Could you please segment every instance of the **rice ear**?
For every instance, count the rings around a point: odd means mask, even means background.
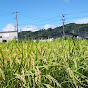
[[[54,82],[54,87],[56,83],[57,87],[60,87],[61,88],[60,82],[59,84],[58,81],[50,75],[45,75],[45,77],[51,81],[53,84]]]
[[[0,67],[0,72],[4,80],[5,80],[5,75],[2,69]]]
[[[52,85],[46,84],[42,84],[44,85],[48,88],[55,88],[51,86]]]
[[[17,79],[18,78],[23,82],[24,82],[25,85],[26,83],[26,82],[25,78],[21,76],[21,75],[16,73],[15,75]]]

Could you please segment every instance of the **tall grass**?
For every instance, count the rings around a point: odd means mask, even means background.
[[[6,43],[0,43],[0,88],[87,88],[88,86],[88,41],[86,40],[75,40],[69,39],[65,40],[61,39],[57,39],[51,42],[44,42],[40,41],[36,42],[30,41],[24,41],[18,42],[14,41]]]

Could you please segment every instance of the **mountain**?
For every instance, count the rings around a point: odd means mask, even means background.
[[[33,32],[29,31],[25,31],[19,32],[19,39],[27,39],[31,38],[35,39],[40,38],[49,38],[53,35],[55,35],[59,33],[59,34],[63,32],[63,27],[61,27],[63,26],[57,27],[53,29],[52,28],[46,29],[48,30],[42,29],[38,31]],[[65,33],[71,33],[75,34],[86,33],[88,32],[88,24],[82,24],[68,23],[70,24],[66,24],[65,27]]]

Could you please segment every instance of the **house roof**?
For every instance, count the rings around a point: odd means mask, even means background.
[[[7,31],[3,32],[0,32],[1,33],[7,33],[16,32],[18,31]]]
[[[62,31],[61,33],[56,33],[58,34],[51,35],[51,37],[55,38],[59,37],[58,38],[63,36],[63,35]],[[77,37],[78,35],[77,34],[69,33],[65,32],[65,36],[70,36]]]
[[[77,37],[81,37],[85,39],[88,38],[88,33],[81,33],[77,35],[79,36]]]

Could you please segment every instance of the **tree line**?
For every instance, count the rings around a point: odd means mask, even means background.
[[[51,36],[56,34],[61,33],[63,32],[63,28],[64,27],[60,26],[55,28],[54,29],[50,28],[46,30],[47,29],[41,29],[37,31],[34,32],[30,31],[25,31],[19,32],[19,39],[26,39],[33,38],[34,39],[42,37],[46,38],[50,38]],[[81,33],[87,33],[88,31],[88,24],[82,24],[68,23],[70,24],[66,24],[65,27],[65,32],[68,33],[78,34]]]

